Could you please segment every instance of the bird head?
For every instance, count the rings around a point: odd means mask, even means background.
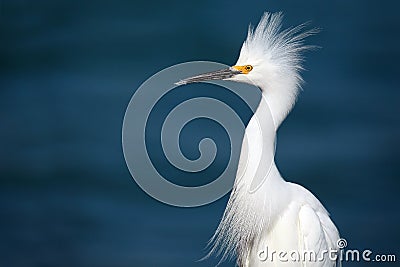
[[[305,24],[292,28],[281,31],[282,13],[270,13],[266,12],[255,29],[250,24],[247,37],[241,48],[239,57],[236,64],[226,69],[205,73],[184,79],[176,83],[177,85],[214,80],[228,80],[245,83],[257,86],[263,91],[267,91],[272,87],[290,88],[292,94],[295,95],[302,81],[299,72],[302,68],[302,51],[311,47],[303,45],[304,38],[316,32],[315,30],[303,31]],[[286,86],[279,86],[284,84]]]
[[[251,84],[259,88],[267,101],[277,129],[292,108],[296,100],[302,81],[300,73],[302,69],[303,51],[314,47],[305,45],[303,41],[307,37],[318,32],[317,28],[305,31],[303,30],[307,24],[302,24],[296,27],[281,30],[282,18],[282,13],[271,13],[265,12],[255,30],[250,24],[247,37],[242,46],[238,60],[234,65],[228,68],[212,72],[205,73],[184,79],[176,83],[177,85],[214,80],[227,80]]]

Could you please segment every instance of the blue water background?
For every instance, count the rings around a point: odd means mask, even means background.
[[[307,41],[322,48],[308,53],[303,76],[306,83],[295,108],[279,130],[277,152],[277,164],[287,180],[304,185],[319,197],[330,212],[343,237],[347,239],[350,248],[370,249],[376,253],[396,254],[400,258],[400,222],[399,207],[400,169],[399,67],[400,55],[400,21],[398,1],[316,1],[149,1],[40,1],[15,0],[0,2],[0,266],[11,267],[79,266],[120,267],[147,266],[213,266],[219,259],[197,262],[205,253],[204,247],[217,226],[227,201],[227,196],[207,206],[188,209],[168,206],[149,197],[134,183],[124,162],[121,143],[122,122],[126,106],[138,86],[157,71],[177,63],[195,60],[209,60],[234,65],[250,21],[255,25],[264,11],[284,11],[286,27],[311,20],[311,25],[323,29]],[[188,153],[196,153],[197,143],[191,143],[191,137],[199,128],[194,127],[182,137]],[[218,134],[219,129],[199,122],[202,128]],[[366,266],[362,263],[352,262],[344,266]],[[252,115],[242,109],[244,120]],[[233,262],[226,262],[220,266],[233,266]],[[370,262],[367,266],[382,266]]]

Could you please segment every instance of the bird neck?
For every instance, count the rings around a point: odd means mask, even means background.
[[[219,244],[224,247],[223,258],[227,258],[230,253],[238,253],[238,258],[243,259],[245,258],[252,243],[257,237],[261,236],[262,231],[270,229],[270,228],[279,216],[279,212],[283,210],[288,201],[287,184],[281,176],[274,162],[276,127],[275,121],[277,120],[276,113],[271,113],[273,106],[269,103],[270,98],[263,95],[259,105],[253,116],[250,120],[246,128],[242,146],[237,174],[234,186],[221,222],[212,240],[216,244],[212,249],[210,253],[217,252]]]
[[[286,183],[280,174],[274,162],[275,142],[276,130],[273,115],[270,111],[269,104],[263,96],[257,109],[247,125],[243,141],[237,174],[234,186],[226,209],[222,220],[213,239],[216,244],[223,244],[226,248],[224,256],[233,251],[239,253],[238,258],[244,259],[249,251],[251,244],[257,237],[261,236],[261,232],[269,229],[279,215],[279,211],[281,211],[287,203],[287,194],[285,194]]]
[[[269,81],[268,83],[254,84],[260,88],[262,95],[260,102],[250,121],[246,128],[245,134],[243,142],[236,182],[237,188],[241,188],[241,190],[247,190],[251,193],[259,189],[264,192],[269,191],[273,191],[275,186],[285,180],[281,176],[275,164],[275,148],[276,132],[283,121],[291,110],[295,102],[299,88],[300,79],[297,73],[292,70],[286,71],[274,72],[272,76],[265,78]]]
[[[263,95],[258,107],[246,128],[245,135],[243,141],[240,162],[243,167],[239,168],[239,171],[244,173],[238,173],[237,176],[246,189],[250,192],[256,191],[261,187],[265,189],[265,183],[272,183],[271,187],[275,183],[271,179],[283,180],[280,175],[275,165],[274,157],[275,153],[275,147],[276,131],[278,127],[276,124],[277,117],[273,117],[278,113],[272,113],[272,108],[269,100]]]
[[[297,80],[293,78],[292,79],[283,77],[277,82],[271,83],[261,89],[262,93],[262,99],[260,105],[262,104],[263,100],[267,103],[275,125],[275,132],[287,116],[293,107],[296,100],[297,94],[299,89],[298,88]]]

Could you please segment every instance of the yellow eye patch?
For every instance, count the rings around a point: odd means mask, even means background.
[[[243,66],[233,66],[233,68],[239,71],[243,74],[248,74],[253,68],[253,66],[251,65],[245,65]]]

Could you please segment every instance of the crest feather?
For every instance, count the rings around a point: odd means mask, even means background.
[[[274,13],[265,12],[255,30],[250,24],[248,31],[248,35],[241,49],[240,57],[244,56],[253,60],[257,58],[263,58],[267,57],[271,62],[291,69],[297,71],[302,69],[301,64],[303,60],[302,53],[303,51],[314,48],[316,46],[304,45],[304,39],[319,32],[319,30],[317,29],[304,30],[309,23],[304,23],[297,26],[282,30],[282,24],[283,16],[282,12]]]

